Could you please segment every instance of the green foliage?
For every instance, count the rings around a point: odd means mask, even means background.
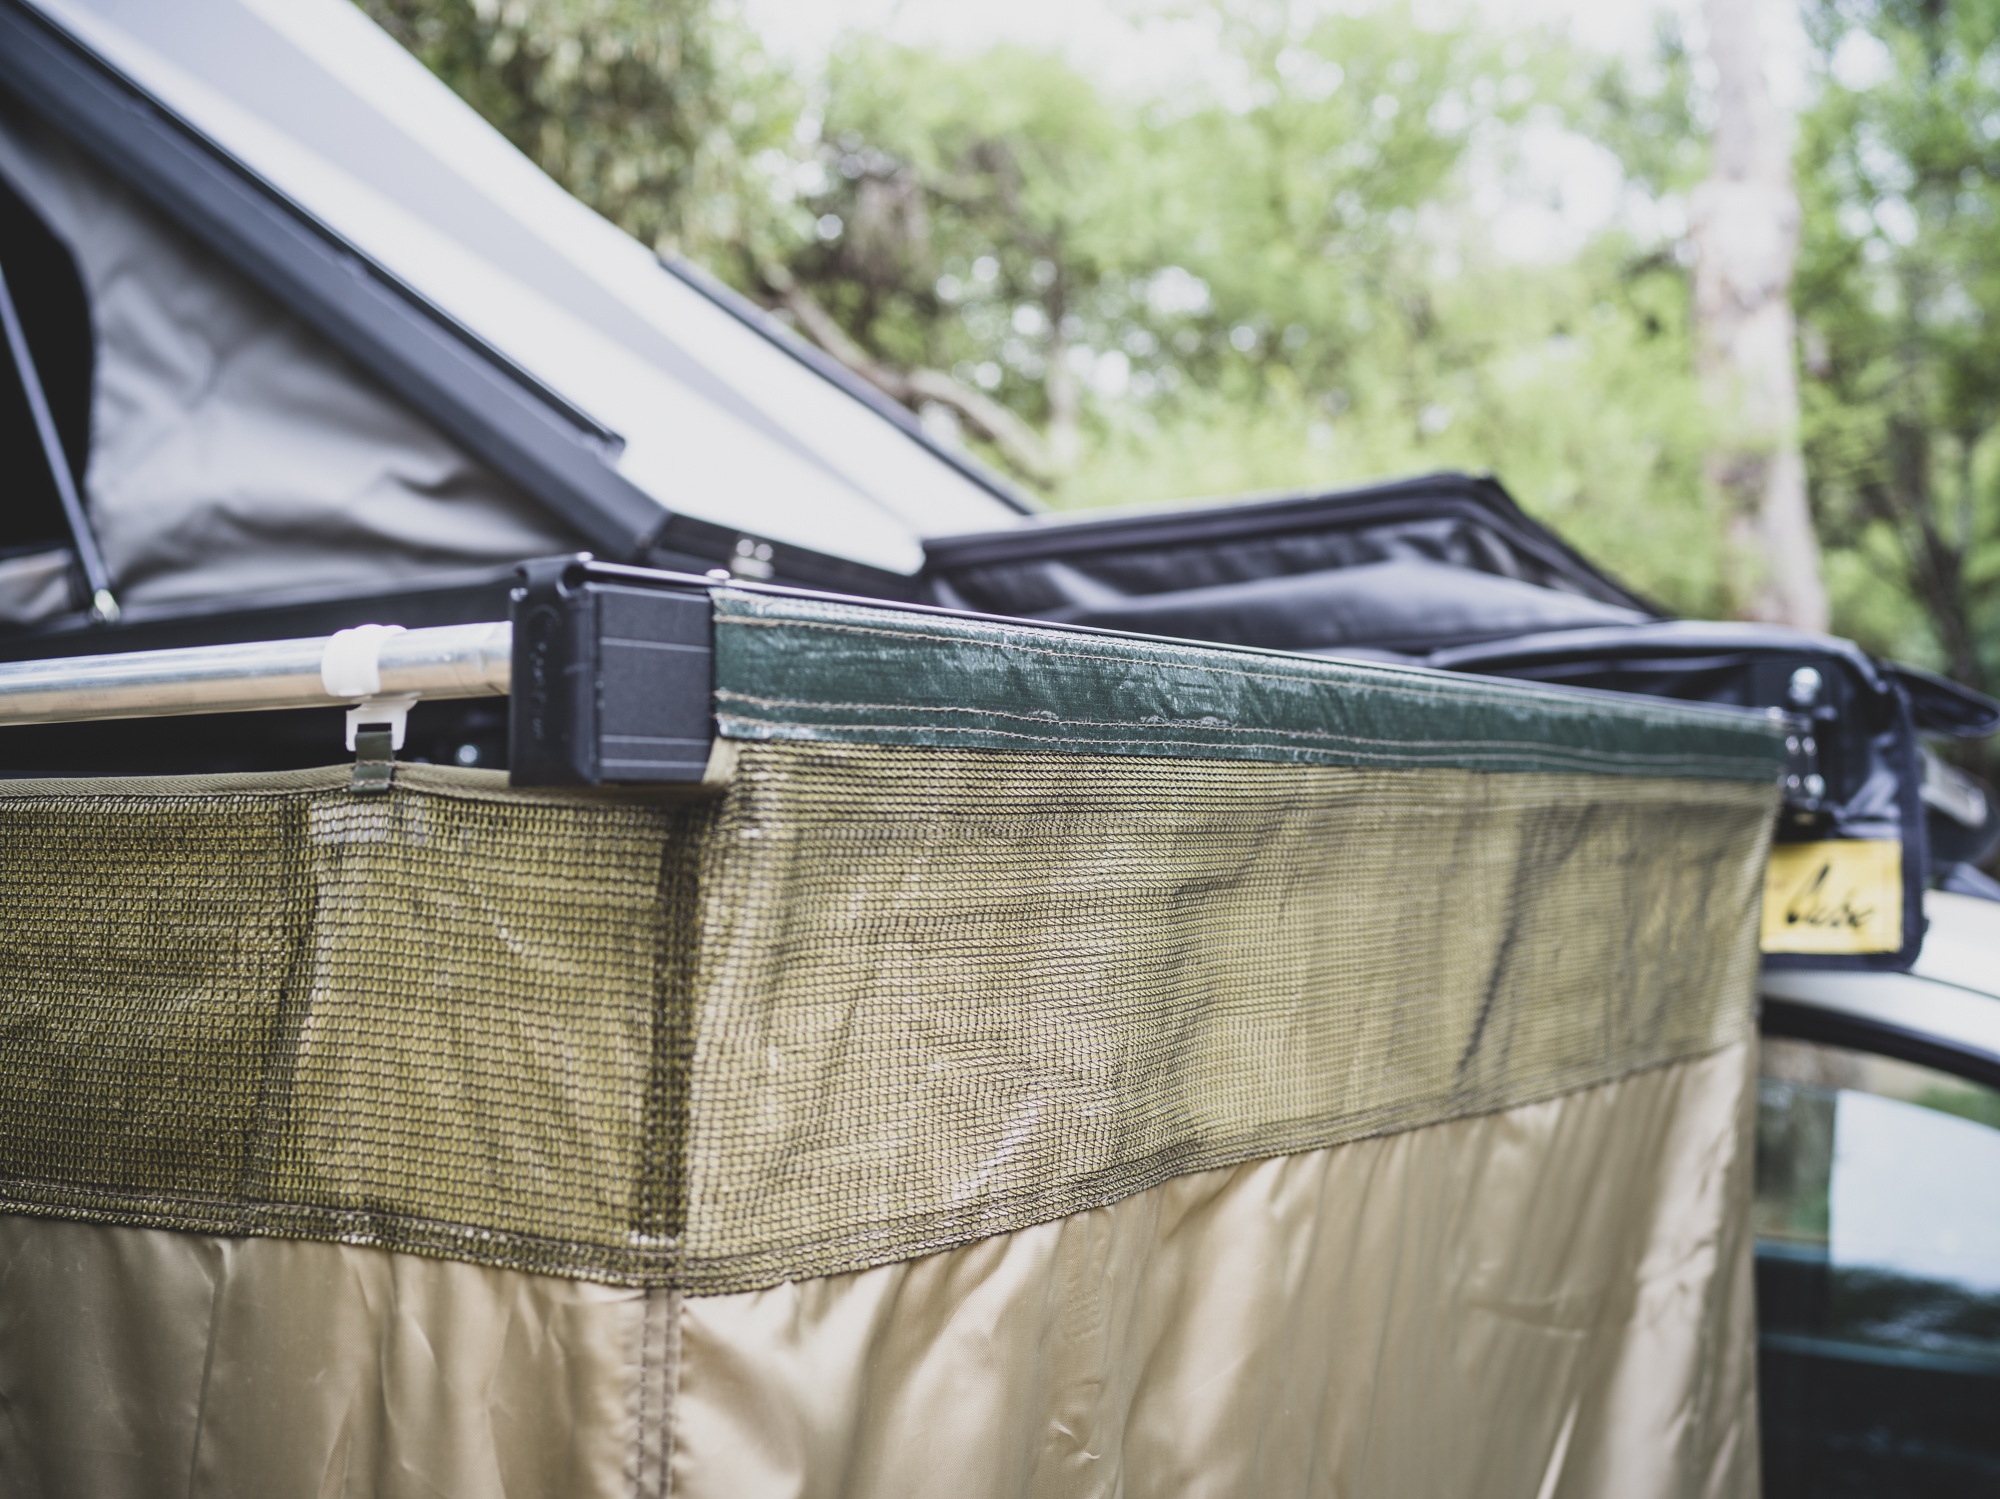
[[[783,232],[758,156],[787,146],[799,91],[773,67],[745,26],[711,0],[356,0],[357,4],[571,192],[648,245],[730,266],[745,243]]]
[[[1966,683],[1993,687],[2000,662],[2000,135],[2000,2],[1966,0],[1948,7],[1901,0],[1819,0],[1808,19],[1821,58],[1874,54],[1874,78],[1832,67],[1804,120],[1799,176],[1806,221],[1795,299],[1803,333],[1807,455],[1820,527],[1840,563],[1829,569],[1839,627],[1876,646],[1929,661]]]
[[[1706,418],[1692,376],[1685,287],[1678,271],[1606,241],[1558,274],[1542,267],[1492,266],[1464,273],[1439,289],[1428,332],[1350,349],[1334,396],[1308,388],[1275,360],[1254,403],[1205,392],[1183,395],[1160,413],[1112,422],[1062,496],[1068,503],[1113,503],[1174,493],[1226,494],[1250,489],[1338,484],[1439,468],[1496,471],[1527,506],[1635,587],[1684,613],[1713,615],[1724,600],[1715,517],[1699,473]]]
[[[1694,60],[1675,16],[1663,11],[1655,17],[1655,37],[1651,55],[1642,65],[1619,59],[1601,59],[1584,73],[1567,106],[1575,127],[1613,152],[1632,185],[1654,196],[1684,193],[1693,189],[1706,173],[1705,129],[1697,118]]]
[[[830,61],[821,135],[799,180],[822,241],[795,252],[788,267],[871,353],[894,364],[948,368],[1040,423],[1051,417],[1050,366],[1085,323],[1099,322],[1106,283],[1133,264],[1148,167],[1126,125],[1085,80],[1059,58],[1005,46],[971,59],[851,38]]]
[[[2000,1094],[1991,1089],[1974,1086],[1934,1086],[1924,1090],[1912,1101],[1922,1107],[1969,1120],[2000,1131]]]
[[[1694,66],[1670,24],[1643,68],[1582,55],[1550,32],[1501,32],[1398,0],[1335,9],[1276,0],[1179,0],[1178,14],[1212,28],[1216,56],[1202,83],[1116,98],[1058,57],[1007,46],[972,57],[849,37],[814,80],[785,77],[723,0],[356,0],[568,188],[650,244],[690,255],[767,302],[1064,507],[1333,484],[1444,466],[1491,470],[1587,553],[1672,608],[1697,615],[1725,612],[1720,518],[1700,474],[1709,421],[1692,376],[1688,278],[1672,243],[1607,234],[1562,263],[1512,263],[1494,253],[1477,190],[1512,171],[1523,130],[1566,125],[1614,153],[1634,191],[1672,202],[1705,173]],[[1803,331],[1806,450],[1838,628],[1879,649],[1993,685],[2000,651],[2000,0],[1813,0],[1808,21],[1823,73],[1799,146],[1804,239],[1795,298]],[[1844,87],[1829,62],[1857,34],[1884,48],[1873,82]]]
[[[1332,484],[1433,467],[1492,469],[1595,556],[1671,606],[1702,614],[1721,607],[1716,527],[1699,478],[1703,420],[1691,373],[1684,272],[1656,249],[1609,238],[1566,266],[1516,266],[1495,258],[1467,201],[1476,175],[1507,171],[1510,131],[1561,112],[1635,140],[1684,101],[1684,58],[1649,88],[1615,87],[1615,70],[1587,68],[1553,36],[1498,38],[1470,24],[1421,25],[1402,4],[1300,19],[1287,7],[1235,5],[1211,11],[1226,69],[1212,90],[1113,102],[1059,59],[1004,47],[967,59],[852,38],[828,68],[822,134],[803,182],[825,240],[794,255],[786,269],[878,360],[948,370],[1048,432],[1075,423],[1069,458],[1054,475],[1028,474],[1063,508]]]
[[[1253,370],[1281,363],[1309,386],[1335,387],[1354,356],[1384,334],[1428,333],[1436,321],[1426,213],[1456,199],[1469,147],[1480,129],[1518,118],[1539,84],[1527,74],[1510,73],[1494,44],[1469,28],[1419,28],[1403,5],[1391,5],[1357,14],[1322,16],[1309,26],[1287,28],[1281,12],[1261,26],[1258,12],[1226,12],[1220,37],[1242,75],[1231,97],[1210,100],[1154,128],[1150,144],[1176,177],[1163,215],[1164,243],[1212,292],[1204,329],[1213,358],[1189,373],[1228,380],[1232,349]]]

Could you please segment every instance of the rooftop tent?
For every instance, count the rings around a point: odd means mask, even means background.
[[[1433,650],[1541,631],[1638,624],[1665,617],[1658,608],[1611,579],[1521,510],[1496,479],[1449,472],[1344,491],[1253,498],[1224,504],[1146,506],[1086,517],[1050,517],[1034,527],[938,540],[930,547],[930,596],[939,603],[991,612],[1282,649],[1420,659]]]
[[[296,317],[154,211],[115,178],[35,121],[0,113],[0,168],[19,209],[74,265],[91,357],[63,393],[72,463],[120,597],[135,606],[419,578],[444,566],[492,565],[584,544],[580,533],[437,432]],[[9,267],[8,281],[27,310],[43,301],[39,266]],[[44,516],[36,540],[64,535],[60,516]],[[6,613],[31,620],[38,610],[18,595]],[[37,377],[53,360],[37,356]]]
[[[0,208],[9,226],[6,272],[65,416],[70,457],[124,600],[140,612],[255,595],[375,588],[582,546],[613,557],[710,566],[740,555],[739,569],[882,593],[907,592],[930,534],[1005,527],[1025,508],[1001,483],[927,441],[909,414],[854,382],[693,272],[669,265],[573,200],[344,0],[184,0],[171,6],[103,0],[0,0]],[[79,294],[95,337],[87,352],[49,333],[49,307]],[[49,601],[0,565],[0,616],[44,613]],[[76,368],[91,392],[79,416]],[[0,540],[32,547],[55,534]]]

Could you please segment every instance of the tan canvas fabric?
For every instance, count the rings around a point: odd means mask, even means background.
[[[687,1298],[346,1246],[0,1217],[0,1465],[11,1498],[380,1496],[384,1499],[564,1499],[658,1494],[669,1462],[673,1493],[695,1499],[863,1496],[1489,1495],[1541,1499],[1755,1496],[1756,1468],[1748,1218],[1751,1060],[1742,1044],[1555,1099],[1354,1143],[1178,1177],[1115,1204],[901,1264],[741,1293]]]
[[[235,1239],[0,1215],[0,1492],[8,1499],[464,1499],[648,1499],[663,1492],[662,1449],[674,1332],[671,1295],[348,1246],[272,1239]]]
[[[1721,1499],[1758,1493],[1749,1227],[1751,1048],[1738,1045],[1704,1060],[1656,1070],[1562,1099],[1348,1145],[1179,1178],[1116,1205],[903,1265],[683,1304],[673,1492],[702,1499],[898,1499],[902,1496],[1518,1496],[1522,1499]]]

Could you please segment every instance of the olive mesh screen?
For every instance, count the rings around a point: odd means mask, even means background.
[[[0,1167],[19,1206],[135,1224],[359,1240],[525,1267],[627,1277],[657,1259],[672,1178],[642,1164],[678,1139],[670,1075],[687,1009],[674,988],[675,959],[689,949],[673,922],[693,909],[681,878],[700,810],[432,794],[356,795],[340,786],[276,793],[0,796]]]
[[[1757,961],[1754,927],[1773,788],[1734,782],[1332,767],[782,742],[747,746],[722,797],[655,803],[509,793],[477,774],[403,769],[391,794],[354,796],[339,771],[204,787],[72,784],[0,792],[0,1209],[166,1227],[342,1239],[556,1273],[720,1293],[898,1259],[1111,1201],[1175,1174],[1521,1103],[1712,1049],[1748,1034]]]
[[[699,1018],[694,1028],[685,1259],[689,1286],[711,1290],[900,1259],[1114,1201],[1173,1175],[1513,1106],[1719,1047],[1749,1034],[1758,965],[1755,924],[1774,790],[1756,785],[1429,770],[1402,771],[797,744],[745,754],[705,859]]]

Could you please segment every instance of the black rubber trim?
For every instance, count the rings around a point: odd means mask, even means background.
[[[1759,1028],[1764,1036],[1813,1042],[1875,1053],[1942,1071],[1993,1088],[2000,1088],[2000,1056],[1847,1012],[1767,997],[1762,1004]]]
[[[522,486],[603,552],[628,557],[640,556],[668,517],[659,503],[609,467],[623,441],[448,317],[222,153],[59,29],[15,0],[0,0],[0,85],[179,225],[296,313],[466,449]]]

